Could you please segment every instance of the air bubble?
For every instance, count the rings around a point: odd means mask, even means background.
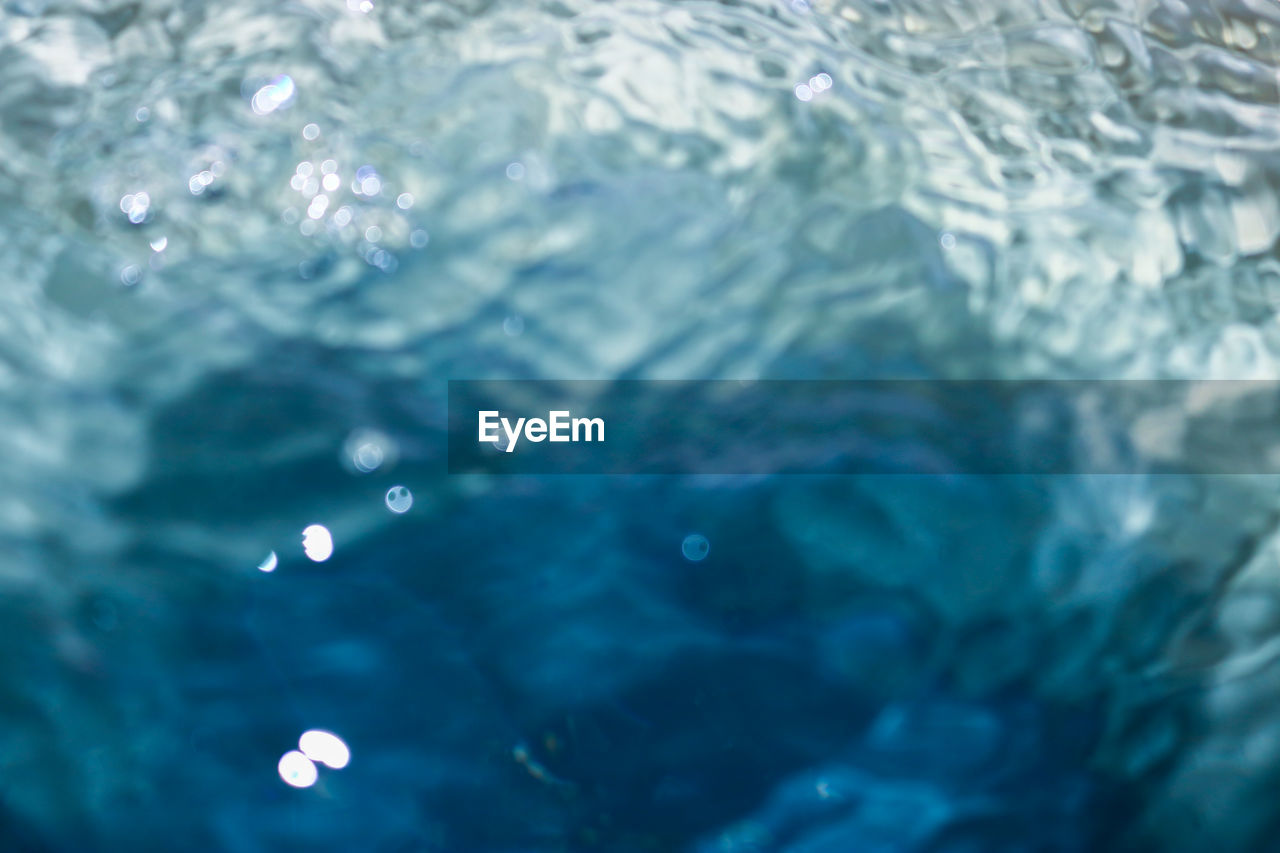
[[[413,498],[409,489],[401,485],[397,485],[390,488],[386,493],[385,500],[387,506],[393,513],[402,514],[408,511],[412,506],[413,502]]]
[[[709,540],[701,534],[694,534],[687,535],[681,545],[682,554],[688,560],[694,562],[702,561],[708,556],[710,549]]]
[[[395,461],[396,451],[395,442],[388,436],[375,430],[364,429],[352,433],[344,443],[343,452],[343,461],[356,473],[365,474],[373,472],[385,464],[390,464]]]

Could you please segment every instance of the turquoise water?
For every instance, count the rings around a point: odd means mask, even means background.
[[[1276,837],[1274,655],[1278,625],[1273,478],[485,478],[444,474],[445,380],[463,378],[1275,378],[1280,347],[1278,7],[1265,0],[636,2],[216,3],[9,0],[0,11],[0,475],[0,837],[15,850],[740,851],[1268,850]],[[352,758],[300,788],[287,785],[276,765],[313,728],[339,734]],[[301,532],[312,524],[330,532],[333,556],[308,560]],[[705,557],[690,560],[690,536],[705,537]]]

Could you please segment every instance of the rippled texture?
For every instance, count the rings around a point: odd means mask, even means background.
[[[1274,481],[1244,478],[776,482],[480,481],[442,476],[443,381],[449,377],[1276,376],[1280,293],[1278,6],[1259,0],[684,3],[132,3],[8,0],[0,19],[0,533],[6,649],[0,659],[0,795],[16,845],[55,849],[686,850],[1259,849],[1275,829],[1277,613]],[[313,727],[337,730],[352,747],[351,766],[295,793],[276,776],[276,761]],[[296,531],[319,521],[334,532],[335,557],[322,565],[303,558]],[[374,429],[396,453],[371,469],[351,438]],[[680,549],[692,531],[711,542],[707,558],[692,566]],[[411,511],[387,511],[392,486],[412,490]]]

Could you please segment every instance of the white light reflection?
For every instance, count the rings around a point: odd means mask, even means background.
[[[819,95],[831,89],[834,84],[833,78],[828,73],[822,72],[811,77],[807,82],[799,84],[794,88],[794,94],[801,102],[809,102]]]
[[[330,558],[334,550],[333,540],[329,530],[322,525],[314,524],[304,528],[302,543],[305,555],[310,559],[316,562],[322,562]]]
[[[364,165],[357,170],[353,184],[353,192],[367,196],[376,196],[381,192],[382,182],[374,167],[370,165]]]
[[[341,769],[347,766],[350,760],[350,751],[345,742],[334,733],[322,730],[308,730],[299,738],[299,749],[310,760],[324,765],[332,769]]]
[[[189,191],[194,195],[199,195],[203,193],[205,189],[213,183],[215,176],[211,170],[204,170],[189,177],[188,185]]]
[[[275,571],[278,565],[278,558],[276,553],[273,549],[268,555],[257,567],[259,571],[266,573],[270,573]]]
[[[251,101],[251,106],[256,115],[267,115],[283,107],[287,107],[293,100],[296,94],[296,87],[292,78],[285,74],[277,76],[255,93]]]
[[[323,216],[329,205],[329,197],[322,195],[316,195],[312,200],[308,208],[307,212],[309,219],[319,219]]]
[[[318,771],[311,759],[301,752],[294,750],[284,753],[278,763],[278,771],[281,778],[288,785],[298,788],[308,788],[316,783],[318,776]]]
[[[146,220],[150,208],[151,200],[149,194],[145,192],[125,194],[120,200],[119,207],[131,223],[140,224]]]

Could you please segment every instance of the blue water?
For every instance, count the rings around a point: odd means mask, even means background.
[[[1275,653],[1280,623],[1273,477],[491,477],[445,474],[445,382],[452,378],[1274,378],[1280,370],[1278,7],[1263,0],[795,0],[789,2],[221,2],[8,0],[0,12],[0,848],[24,851],[832,851],[1274,850],[1277,843]],[[338,734],[352,757],[292,788],[277,764],[313,728]],[[333,556],[317,563],[301,546],[309,524],[330,531]]]

